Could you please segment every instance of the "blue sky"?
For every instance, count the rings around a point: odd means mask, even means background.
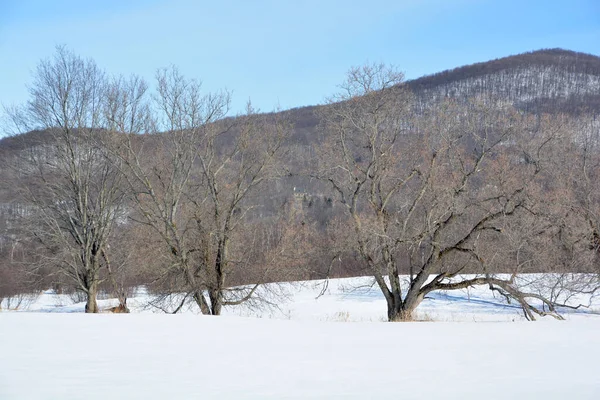
[[[51,56],[56,45],[64,44],[76,53],[93,59],[110,73],[128,75],[135,72],[151,81],[157,68],[175,64],[187,76],[202,80],[207,91],[228,88],[234,91],[233,113],[241,112],[248,98],[262,111],[270,111],[278,106],[284,109],[323,102],[324,98],[333,93],[348,67],[370,61],[392,63],[404,71],[409,79],[466,64],[542,48],[559,47],[600,55],[600,0],[545,1],[529,0],[478,1],[474,0],[376,0],[346,1],[308,0],[285,1],[121,0],[0,0],[0,103],[5,105],[18,104],[27,100],[27,85],[39,60]]]

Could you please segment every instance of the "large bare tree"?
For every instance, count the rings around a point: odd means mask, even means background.
[[[518,275],[524,270],[519,258],[519,243],[511,242],[523,218],[536,219],[536,213],[531,209],[533,190],[540,178],[541,163],[536,160],[523,161],[518,140],[526,140],[532,154],[539,158],[553,138],[553,131],[539,126],[534,119],[520,114],[509,107],[477,101],[466,104],[447,102],[423,115],[415,116],[410,107],[410,95],[402,84],[402,75],[392,67],[374,64],[351,69],[339,92],[323,110],[323,144],[319,158],[319,168],[314,175],[329,182],[345,209],[354,232],[348,239],[349,250],[358,254],[386,299],[388,319],[392,321],[411,319],[416,308],[429,292],[462,289],[477,285],[484,285],[521,305],[527,318],[534,319],[534,314],[559,316],[553,301],[537,293],[529,292],[520,285]],[[407,273],[407,282],[402,282],[401,273]],[[500,270],[509,275],[497,275]],[[475,274],[465,277],[466,271]]]
[[[254,215],[257,199],[253,198],[267,181],[277,175],[285,132],[284,125],[255,115],[250,106],[247,115],[232,119],[224,119],[229,109],[230,93],[202,94],[200,83],[184,78],[174,67],[157,72],[158,92],[152,103],[154,114],[153,123],[162,133],[144,138],[131,136],[137,129],[128,127],[126,121],[143,101],[141,96],[114,95],[114,128],[125,134],[122,146],[118,151],[126,167],[124,171],[134,195],[133,199],[137,207],[136,221],[149,227],[160,239],[163,250],[159,260],[157,281],[165,294],[183,293],[182,303],[174,310],[179,310],[186,300],[193,299],[203,314],[220,315],[223,306],[240,304],[252,298],[258,285],[232,288],[227,276],[247,266],[249,250],[244,250],[244,244],[250,242],[247,220]],[[121,101],[126,97],[139,99],[132,102]]]
[[[46,248],[40,258],[41,265],[49,266],[67,276],[77,289],[85,293],[87,299],[85,311],[92,313],[99,312],[96,299],[101,277],[101,270],[107,258],[107,244],[121,213],[124,195],[121,185],[121,176],[116,165],[118,161],[106,151],[103,142],[106,138],[102,130],[107,81],[105,75],[92,60],[82,59],[63,47],[58,47],[54,57],[40,62],[29,90],[31,99],[22,108],[14,109],[10,115],[16,126],[25,131],[36,129],[45,130],[44,137],[38,144],[21,151],[20,174],[24,202],[30,203],[30,212],[27,216],[29,231]]]

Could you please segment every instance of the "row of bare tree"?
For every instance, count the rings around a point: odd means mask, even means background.
[[[126,294],[123,273],[132,269],[146,277],[142,280],[168,292],[184,294],[180,308],[188,298],[193,300],[204,314],[219,315],[223,306],[238,304],[250,299],[258,286],[231,287],[227,276],[235,270],[239,275],[252,264],[268,265],[282,243],[282,231],[255,219],[250,220],[258,189],[280,173],[286,127],[279,121],[265,121],[248,106],[248,116],[224,120],[230,101],[229,92],[204,95],[198,82],[185,79],[175,68],[158,71],[156,95],[149,96],[147,84],[138,77],[110,79],[90,60],[85,60],[60,47],[55,57],[40,64],[31,91],[31,100],[23,107],[10,111],[14,124],[22,130],[41,129],[45,131],[38,144],[24,148],[10,165],[22,191],[20,201],[30,206],[20,232],[35,251],[35,260],[30,261],[37,271],[60,273],[87,297],[86,312],[98,312],[96,298],[102,281],[111,283],[125,309]],[[264,277],[254,276],[255,281],[264,282]]]
[[[292,143],[293,121],[285,121],[281,114],[257,114],[249,103],[246,115],[228,119],[230,92],[203,94],[200,83],[185,78],[174,68],[158,70],[154,92],[139,76],[110,78],[91,60],[84,60],[61,46],[53,58],[40,63],[30,90],[31,100],[22,107],[7,110],[13,124],[21,132],[42,131],[18,151],[2,159],[5,182],[18,183],[18,197],[12,201],[20,206],[1,238],[0,296],[20,293],[36,285],[70,286],[86,296],[86,312],[98,312],[97,297],[102,290],[116,294],[124,311],[129,289],[142,284],[154,290],[154,305],[173,313],[192,303],[204,314],[219,315],[223,307],[263,301],[275,302],[264,283],[311,277],[319,270],[324,278],[352,264],[354,273],[371,275],[387,301],[389,321],[410,320],[415,310],[428,293],[485,285],[506,300],[518,302],[528,319],[547,314],[560,318],[560,307],[575,306],[572,296],[598,292],[598,269],[600,194],[595,184],[600,165],[598,126],[594,121],[524,114],[498,102],[472,100],[466,104],[449,101],[424,113],[416,113],[411,94],[402,83],[402,74],[384,65],[368,65],[351,69],[338,94],[319,110],[320,134],[307,152]],[[326,198],[315,212],[310,193],[289,193],[281,180],[317,181]]]

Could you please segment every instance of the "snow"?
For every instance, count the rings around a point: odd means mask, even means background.
[[[560,399],[564,398],[597,399],[600,395],[598,368],[600,319],[551,323],[408,323],[386,324],[316,322],[204,316],[147,314],[113,315],[2,313],[0,317],[0,355],[0,399],[112,399],[129,398],[162,399],[169,398],[270,399],[336,398],[353,399],[401,397],[406,398],[467,398],[498,399],[513,398]]]
[[[327,282],[322,280],[279,284],[275,290],[285,295],[278,307],[272,307],[256,309],[252,307],[233,307],[224,309],[224,315],[305,321],[354,322],[381,322],[386,320],[386,305],[384,297],[378,288],[372,285],[372,278],[347,278],[345,279],[333,279]],[[415,319],[425,321],[464,322],[502,322],[525,321],[523,313],[517,304],[507,304],[504,300],[484,286],[467,289],[445,292],[434,292],[428,295],[416,311]],[[75,303],[66,295],[56,295],[51,290],[42,293],[34,299],[28,299],[25,311],[63,313],[84,312],[85,302]],[[575,319],[600,318],[600,299],[578,298],[574,305],[581,303],[587,306],[576,311],[568,309],[561,310],[564,317],[571,320]],[[128,305],[133,313],[163,313],[162,310],[149,306],[150,295],[143,289],[139,289],[135,295],[128,299]],[[119,304],[116,299],[98,300],[100,308],[105,309]],[[183,308],[184,313],[199,313],[198,309],[192,305]]]
[[[437,294],[424,302],[419,312],[421,319],[448,322],[381,323],[385,314],[385,303],[376,290],[364,286],[368,279],[331,280],[324,295],[316,299],[323,288],[324,281],[283,285],[290,299],[279,308],[259,311],[251,309],[228,309],[223,317],[209,317],[196,314],[193,309],[179,315],[167,315],[145,307],[149,296],[142,291],[129,300],[133,313],[85,315],[82,303],[72,304],[67,297],[46,292],[37,297],[28,307],[29,312],[0,312],[0,399],[186,399],[190,398],[247,399],[362,399],[399,397],[403,398],[486,399],[524,398],[545,399],[600,399],[600,375],[597,368],[600,355],[600,319],[597,302],[584,312],[567,312],[565,322],[547,318],[535,323],[524,322],[518,309],[505,304],[482,289]],[[114,304],[114,300],[100,300],[103,307]]]

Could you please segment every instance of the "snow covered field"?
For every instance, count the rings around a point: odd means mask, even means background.
[[[316,300],[323,286],[317,282],[291,285],[285,288],[290,299],[277,310],[228,310],[223,317],[205,317],[189,311],[181,315],[165,315],[143,306],[148,298],[142,294],[129,300],[134,313],[127,315],[84,315],[82,304],[69,304],[66,298],[47,293],[28,306],[31,312],[0,312],[0,399],[189,399],[193,398],[244,399],[362,399],[400,397],[406,399],[444,398],[481,399],[529,398],[536,399],[600,399],[600,319],[598,302],[585,311],[566,313],[566,323],[547,318],[535,323],[523,322],[520,311],[501,302],[484,289],[435,295],[425,301],[419,311],[419,319],[445,322],[380,323],[385,313],[385,303],[376,290],[349,290],[361,280],[332,280],[325,294]],[[38,311],[61,311],[67,313],[51,313]],[[100,302],[108,307],[110,300]]]
[[[339,322],[381,322],[386,320],[386,302],[378,288],[371,286],[371,278],[349,278],[345,279],[333,279],[328,282],[322,281],[314,281],[278,284],[275,290],[285,296],[278,298],[279,306],[258,309],[242,306],[224,309],[223,315],[306,321]],[[520,307],[516,304],[508,304],[485,287],[477,287],[468,289],[448,292],[434,292],[427,296],[416,312],[416,319],[426,321],[462,322],[507,321],[524,321],[525,319]],[[76,303],[68,296],[55,294],[50,290],[29,301],[19,309],[22,311],[66,313],[83,312],[85,306],[84,302]],[[562,315],[567,319],[600,318],[600,294],[595,299],[583,298],[571,300],[573,305],[582,304],[589,306],[578,310],[562,309]],[[127,301],[132,313],[164,313],[163,311],[150,305],[150,298],[143,289]],[[118,304],[116,299],[98,301],[101,310]],[[198,309],[193,305],[182,309],[183,313],[199,313]]]

